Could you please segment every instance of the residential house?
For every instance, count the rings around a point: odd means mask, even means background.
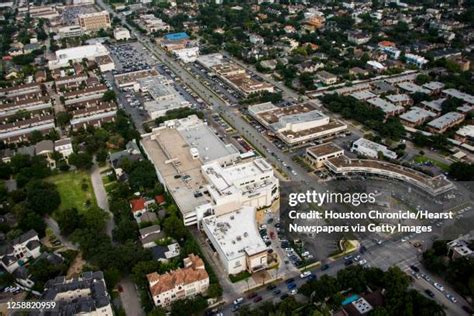
[[[27,262],[32,259],[38,258],[41,254],[41,249],[40,251],[41,244],[37,232],[33,230],[27,232],[12,240],[5,248],[0,251],[0,262],[4,269],[10,273],[12,273],[21,266]]]
[[[168,307],[173,301],[192,297],[206,292],[209,286],[209,276],[205,268],[204,262],[200,257],[193,254],[191,254],[183,260],[184,264],[184,268],[180,268],[160,275],[156,272],[148,274],[147,277],[152,298],[155,306]]]

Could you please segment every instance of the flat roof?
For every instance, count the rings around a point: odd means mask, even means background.
[[[339,121],[335,120],[331,121],[327,124],[320,126],[304,130],[297,132],[295,132],[288,130],[280,132],[283,136],[287,137],[291,135],[295,139],[309,135],[314,134],[318,134],[324,132],[325,132],[342,128],[347,128],[347,125]]]
[[[399,84],[398,82],[398,87],[400,87],[402,89],[411,93],[415,93],[418,92],[422,93],[429,94],[431,91],[420,86],[412,82],[400,82]]]
[[[449,112],[435,119],[428,123],[428,126],[438,129],[441,129],[455,122],[464,118],[464,115],[456,112]]]
[[[196,207],[210,202],[205,195],[196,197],[194,193],[204,188],[207,182],[203,177],[201,173],[201,163],[198,159],[193,159],[190,153],[189,146],[177,130],[167,128],[159,131],[159,133],[142,137],[141,141],[145,150],[164,181],[164,184],[175,200],[179,208],[183,215],[194,212]]]
[[[444,88],[445,84],[440,82],[435,81],[431,81],[431,82],[426,83],[421,87],[423,87],[430,90],[436,90]]]
[[[214,66],[224,63],[223,59],[223,55],[219,53],[213,53],[215,54],[202,55],[197,58],[197,61],[203,65],[208,68],[212,68]]]
[[[315,155],[314,156],[318,157],[322,157],[343,151],[343,149],[337,145],[331,142],[329,143],[325,143],[307,148],[306,151],[311,153]]]
[[[417,182],[418,184],[426,186],[431,189],[436,190],[445,187],[452,187],[452,183],[444,177],[440,175],[438,176],[432,177],[421,172],[396,164],[383,161],[364,159],[351,159],[345,156],[328,159],[328,162],[338,168],[365,168],[368,173],[372,169],[376,169],[383,170],[399,174],[403,176],[411,179]]]
[[[349,95],[351,96],[358,100],[364,100],[364,101],[369,99],[377,97],[377,95],[368,90],[363,90],[365,91],[358,91],[351,94]]]
[[[228,261],[245,255],[245,253],[250,256],[268,250],[259,233],[255,218],[255,207],[243,207],[235,212],[225,214],[220,216],[212,216],[204,218],[202,223],[212,235],[221,251],[226,257]]]
[[[462,127],[455,133],[457,134],[464,137],[474,138],[474,125],[467,125]]]
[[[470,104],[474,104],[474,96],[471,95],[460,91],[456,89],[454,89],[450,88],[452,89],[448,89],[441,91],[445,94],[449,96],[454,97],[458,99],[460,99]]]
[[[399,116],[399,118],[408,122],[416,123],[417,122],[421,120],[426,119],[430,117],[436,117],[436,113],[429,111],[419,107],[413,106],[415,107],[411,107],[409,111]]]
[[[306,122],[320,119],[325,116],[319,111],[317,109],[316,105],[312,102],[306,102],[304,103],[298,104],[286,107],[270,107],[269,103],[260,104],[261,108],[269,107],[269,110],[260,110],[256,115],[258,116],[269,125],[277,123],[283,120],[290,122]]]
[[[179,132],[182,136],[190,148],[195,148],[199,151],[200,159],[205,163],[210,162],[231,155],[239,155],[239,151],[231,144],[224,144],[219,138],[208,126],[203,123],[198,125],[187,127],[182,127],[178,128]]]
[[[398,102],[407,102],[411,101],[411,99],[409,95],[405,94],[392,94],[394,95],[389,95],[385,97],[391,102],[397,103]]]
[[[216,163],[207,164],[202,167],[202,171],[206,174],[212,184],[219,192],[223,192],[235,185],[234,184],[242,179],[253,178],[272,172],[272,166],[262,158],[257,158],[257,159],[225,167],[222,167]]]
[[[442,103],[447,99],[445,98],[442,98],[438,99],[430,101],[422,101],[421,103],[425,106],[437,112],[441,112],[442,110]]]
[[[375,98],[373,98],[366,101],[370,104],[371,104],[380,109],[385,113],[390,113],[394,112],[401,111],[404,109],[402,106],[398,106],[379,97]]]

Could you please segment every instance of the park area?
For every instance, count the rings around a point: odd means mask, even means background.
[[[48,178],[48,180],[56,185],[61,198],[60,210],[75,208],[79,211],[83,211],[89,208],[97,205],[90,177],[88,173],[83,171],[74,171],[72,172],[62,173]]]

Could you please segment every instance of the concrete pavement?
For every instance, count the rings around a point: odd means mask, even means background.
[[[105,190],[100,171],[100,169],[95,163],[90,172],[91,180],[97,203],[99,207],[108,213],[109,217],[106,223],[106,233],[112,240],[112,233],[115,226],[113,215],[113,213],[109,211],[109,206],[107,194]]]

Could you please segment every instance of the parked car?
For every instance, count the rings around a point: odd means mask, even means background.
[[[258,294],[254,292],[252,293],[250,293],[247,297],[248,299],[252,299],[258,296]]]
[[[281,300],[283,300],[289,297],[289,295],[285,293],[286,294],[284,294],[281,296],[280,297]]]
[[[306,271],[300,274],[300,278],[303,279],[308,277],[312,274],[311,273],[310,271]]]
[[[323,271],[328,270],[330,266],[327,264],[323,264],[325,265],[321,266],[321,270]]]
[[[297,285],[294,283],[289,283],[287,286],[288,289],[290,290],[295,289]]]
[[[414,265],[410,265],[410,268],[414,271],[418,273],[419,271],[420,273],[420,269]]]
[[[280,289],[276,289],[273,291],[273,295],[278,295],[282,292],[281,291]]]
[[[433,298],[435,296],[433,292],[431,290],[427,289],[426,288],[425,292],[428,296]]]
[[[271,284],[267,286],[267,290],[271,290],[270,291],[276,288],[276,285],[272,284]]]
[[[260,302],[262,299],[262,297],[260,296],[256,296],[253,301],[255,303]]]
[[[234,300],[233,304],[236,305],[237,305],[243,302],[244,298],[243,297],[239,297],[241,298],[236,298],[238,299]]]
[[[296,280],[294,278],[290,278],[286,280],[285,283],[290,284],[288,283],[292,283]]]

